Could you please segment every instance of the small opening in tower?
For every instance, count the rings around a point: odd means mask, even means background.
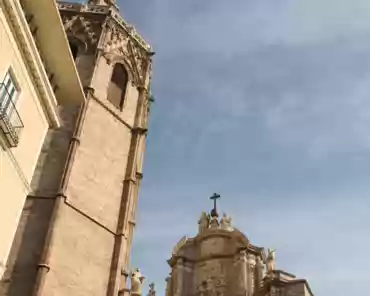
[[[78,45],[74,44],[76,43],[70,42],[69,43],[69,44],[72,54],[74,60],[76,60],[78,53],[79,50]]]
[[[126,88],[128,80],[128,74],[125,68],[122,64],[116,63],[118,64],[115,64],[109,85],[108,92],[108,100],[116,107],[120,109],[124,108],[123,107],[124,101],[125,100]]]

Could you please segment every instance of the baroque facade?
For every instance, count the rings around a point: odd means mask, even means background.
[[[198,235],[193,238],[183,237],[174,248],[172,256],[168,261],[171,269],[170,275],[167,280],[166,296],[313,296],[307,281],[303,279],[298,279],[293,275],[284,271],[276,269],[275,250],[269,249],[266,254],[264,248],[253,245],[245,235],[233,226],[231,217],[225,214],[220,220],[215,206],[210,214],[203,212],[200,218]]]
[[[34,95],[50,94],[53,104],[55,116],[48,115],[37,139],[32,157],[28,174],[29,187],[19,194],[19,201],[13,207],[14,214],[7,223],[13,227],[8,236],[8,251],[3,252],[3,274],[0,279],[0,296],[51,295],[130,295],[130,290],[125,283],[130,271],[130,255],[136,216],[139,189],[141,181],[151,99],[150,90],[153,51],[146,41],[121,16],[114,0],[92,0],[83,3],[58,2],[47,0],[0,1],[0,8],[8,14],[13,3],[17,8],[19,23],[14,24],[14,14],[3,20],[11,27],[8,33],[14,38],[16,30],[26,31],[33,50],[37,53],[47,90]],[[19,140],[19,146],[27,146],[30,137],[26,131],[26,115],[24,115],[24,128]],[[34,57],[30,57],[30,66],[24,66],[23,72],[32,76]],[[24,104],[16,103],[21,115],[26,114]],[[20,41],[14,45],[19,51],[24,49],[24,43]],[[8,182],[8,176],[1,175],[0,182]],[[9,190],[8,199],[14,198],[13,192]],[[8,147],[15,154],[18,148]],[[136,278],[132,272],[133,286]],[[50,111],[45,106],[42,110]],[[33,87],[40,86],[35,82]]]

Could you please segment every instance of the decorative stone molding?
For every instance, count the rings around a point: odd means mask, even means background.
[[[85,47],[85,51],[91,53],[96,50],[98,41],[102,31],[101,20],[97,20],[92,18],[81,15],[62,15],[62,19],[67,36],[73,37],[79,40]]]
[[[57,113],[57,102],[44,65],[40,54],[27,22],[26,17],[18,1],[3,1],[0,7],[4,5],[5,9],[4,12],[6,12],[9,18],[12,29],[13,29],[21,51],[24,56],[26,64],[30,71],[31,76],[37,91],[40,95],[41,101],[46,110],[45,114],[49,122],[52,127],[59,127],[59,121]]]
[[[84,4],[64,2],[57,2],[58,7],[60,11],[80,13],[92,13],[98,15],[110,15],[113,20],[126,32],[130,35],[133,41],[140,47],[149,54],[153,54],[151,46],[136,32],[135,28],[127,23],[120,15],[117,9],[107,6],[88,4],[89,5]]]

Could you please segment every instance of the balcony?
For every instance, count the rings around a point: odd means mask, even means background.
[[[0,97],[0,129],[3,133],[10,147],[14,147],[18,146],[20,134],[24,126],[13,101],[10,97],[10,95],[6,87],[3,83],[0,83],[0,94],[2,94]]]

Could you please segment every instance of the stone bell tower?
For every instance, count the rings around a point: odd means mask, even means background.
[[[276,269],[275,262],[275,251],[269,248],[267,256],[264,249],[253,245],[246,236],[233,226],[231,217],[225,214],[220,220],[216,206],[216,201],[220,196],[215,194],[210,198],[214,200],[214,207],[209,214],[203,212],[200,218],[198,234],[193,238],[183,237],[174,248],[171,257],[168,261],[171,269],[167,282],[166,296],[313,296],[311,291],[306,281],[296,279],[294,275]]]
[[[84,4],[65,2],[57,2],[70,47],[86,96],[86,101],[76,106],[61,103],[59,108],[62,125],[60,129],[49,131],[40,156],[32,184],[32,193],[28,196],[13,245],[5,295],[62,296],[68,295],[105,296],[128,295],[130,286],[126,286],[126,278],[131,275],[130,256],[136,217],[139,190],[142,177],[143,158],[145,150],[150,102],[150,86],[153,51],[147,43],[121,16],[114,0],[91,0]]]
[[[87,91],[87,101],[76,124],[78,148],[70,161],[64,186],[61,206],[54,225],[50,226],[42,261],[51,270],[43,276],[40,271],[36,288],[36,295],[102,295],[113,296],[126,293],[126,280],[130,267],[130,256],[137,211],[138,193],[142,176],[142,170],[148,123],[150,99],[150,83],[153,52],[150,47],[136,31],[134,27],[128,24],[120,15],[114,0],[92,0],[85,4],[59,2],[58,6],[80,78]]]

